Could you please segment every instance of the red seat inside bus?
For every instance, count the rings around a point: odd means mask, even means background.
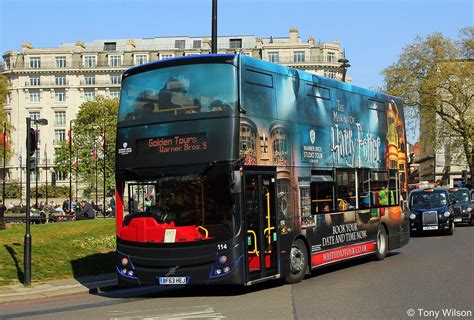
[[[198,241],[206,239],[209,239],[198,230],[198,226],[194,225],[184,226],[175,226],[174,222],[166,223],[158,223],[153,217],[136,217],[130,221],[128,225],[122,227],[119,237],[124,240],[140,242],[149,242],[164,243],[166,230],[175,230],[175,234],[174,241],[170,240],[166,242],[182,242]]]

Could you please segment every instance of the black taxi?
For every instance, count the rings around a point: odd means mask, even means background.
[[[449,193],[451,205],[451,210],[453,214],[455,223],[468,223],[472,225],[474,224],[474,204],[471,199],[470,191],[466,188],[449,188]]]
[[[410,230],[412,234],[420,232],[437,231],[445,232],[450,235],[453,235],[455,227],[453,215],[449,205],[449,195],[447,190],[440,188],[427,188],[423,189],[412,190],[409,196],[410,222]]]

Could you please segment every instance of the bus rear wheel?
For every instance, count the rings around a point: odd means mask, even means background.
[[[378,260],[383,260],[385,257],[387,253],[388,249],[388,237],[384,226],[380,225],[377,232],[376,243],[375,259]]]
[[[304,277],[308,268],[308,254],[304,243],[301,239],[297,239],[292,245],[290,255],[290,274],[286,278],[286,282],[291,284],[300,282]]]

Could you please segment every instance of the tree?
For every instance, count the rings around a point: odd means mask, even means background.
[[[102,132],[105,127],[106,149],[106,173],[107,195],[110,195],[115,186],[114,178],[115,168],[115,149],[118,103],[118,99],[109,99],[99,96],[96,100],[83,103],[80,107],[77,115],[72,124],[72,161],[73,163],[78,153],[78,168],[77,173],[80,181],[87,184],[86,188],[95,190],[95,185],[96,163],[93,157],[93,150],[95,145],[97,150],[98,186],[99,192],[103,191],[103,155],[104,149],[102,145]],[[69,155],[68,142],[64,141],[56,151],[55,160],[55,166],[57,171],[64,172],[69,172]],[[75,177],[76,171],[73,167],[73,176]]]
[[[3,123],[7,121],[7,118],[6,113],[4,109],[4,102],[8,93],[8,82],[7,78],[3,75],[0,75],[0,134],[3,130]],[[9,145],[10,143],[10,132],[14,129],[12,125],[8,122],[6,126],[8,132],[7,137],[7,141]],[[6,159],[9,160],[12,154],[12,152],[11,148],[7,150]],[[3,159],[3,146],[0,141],[0,159]]]
[[[387,93],[398,96],[405,100],[407,106],[414,108],[416,116],[425,121],[426,125],[431,125],[430,132],[437,132],[432,137],[424,134],[423,139],[433,139],[429,142],[436,146],[448,144],[463,151],[461,155],[466,161],[471,171],[471,185],[474,185],[474,103],[473,99],[474,89],[474,62],[473,58],[474,48],[474,27],[469,27],[461,30],[459,40],[455,41],[445,38],[441,33],[436,33],[424,38],[417,37],[415,42],[405,47],[397,62],[383,70]]]

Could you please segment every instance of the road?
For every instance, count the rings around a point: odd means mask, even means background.
[[[438,235],[412,238],[407,246],[391,253],[384,261],[372,261],[368,258],[363,258],[315,271],[301,283],[293,285],[284,285],[274,282],[261,284],[250,288],[230,287],[199,287],[178,289],[162,288],[144,288],[114,291],[95,294],[85,294],[14,304],[0,305],[0,319],[115,319],[119,320],[152,319],[351,319],[419,319],[432,318],[443,319],[443,312],[451,312],[455,309],[463,315],[473,314],[474,258],[474,227],[457,227],[454,237]],[[414,317],[407,316],[408,309],[413,309]],[[450,317],[458,319],[464,317]]]

